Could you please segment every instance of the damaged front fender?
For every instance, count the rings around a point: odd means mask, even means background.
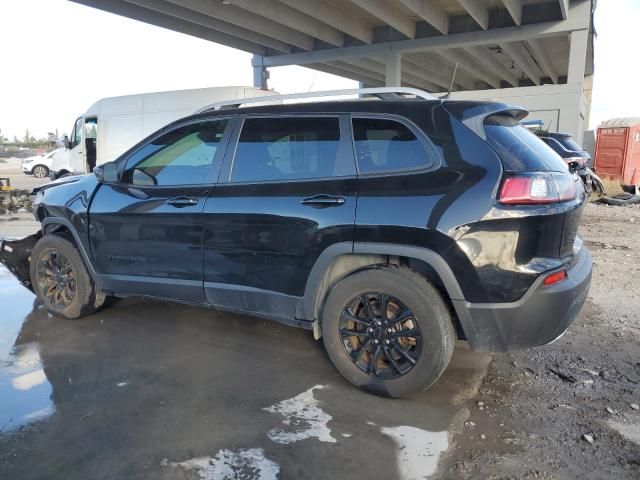
[[[33,249],[38,240],[43,236],[40,230],[38,233],[31,235],[19,240],[4,240],[0,241],[0,264],[2,264],[18,279],[21,284],[33,292],[34,290],[31,283],[30,272],[30,262]]]

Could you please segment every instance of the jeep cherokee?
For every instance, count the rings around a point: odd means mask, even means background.
[[[368,89],[357,91],[361,98],[297,103],[250,105],[219,105],[167,125],[91,175],[67,178],[38,190],[33,209],[42,231],[19,242],[3,242],[0,258],[54,315],[71,319],[89,315],[104,306],[109,297],[137,296],[152,297],[264,317],[311,330],[323,341],[332,363],[348,381],[371,392],[394,397],[412,394],[433,385],[447,366],[457,338],[466,340],[474,351],[506,351],[544,345],[561,336],[580,311],[590,287],[592,260],[576,232],[586,196],[581,182],[554,151],[519,123],[527,111],[504,103],[439,99],[412,89]]]

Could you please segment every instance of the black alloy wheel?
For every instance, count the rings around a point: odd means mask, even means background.
[[[45,235],[37,241],[32,252],[30,262],[30,277],[35,293],[42,302],[45,309],[55,316],[70,319],[75,319],[94,313],[105,305],[108,299],[107,295],[97,288],[85,265],[80,252],[70,235],[60,231],[60,234],[53,233]]]
[[[64,308],[70,305],[73,301],[76,295],[77,291],[76,277],[71,263],[69,259],[59,251],[50,248],[41,258],[37,266],[37,278],[39,290],[52,306]]]
[[[439,291],[422,275],[404,266],[382,265],[363,269],[346,276],[332,287],[322,307],[322,317],[321,329],[324,345],[333,364],[347,381],[374,394],[390,397],[404,397],[424,390],[435,382],[445,370],[451,358],[455,342],[456,334],[449,311]]]
[[[364,373],[385,379],[398,378],[408,373],[418,361],[422,352],[422,333],[412,311],[398,299],[383,292],[371,292],[360,295],[348,302],[342,311],[339,324],[339,328],[342,344],[353,363]]]

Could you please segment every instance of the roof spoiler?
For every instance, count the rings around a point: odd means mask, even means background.
[[[446,110],[484,140],[486,140],[486,135],[484,129],[484,124],[487,117],[495,115],[502,115],[511,117],[519,121],[526,117],[530,113],[522,107],[498,102],[482,102],[460,101],[444,101],[443,104]]]

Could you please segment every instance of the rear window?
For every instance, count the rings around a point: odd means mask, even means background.
[[[552,171],[563,172],[567,171],[567,167],[561,157],[543,141],[523,126],[514,118],[503,115],[491,115],[485,121],[484,128],[488,142],[501,158],[505,171]]]
[[[558,137],[559,142],[568,150],[577,152],[582,151],[582,149],[572,137],[568,136]]]

